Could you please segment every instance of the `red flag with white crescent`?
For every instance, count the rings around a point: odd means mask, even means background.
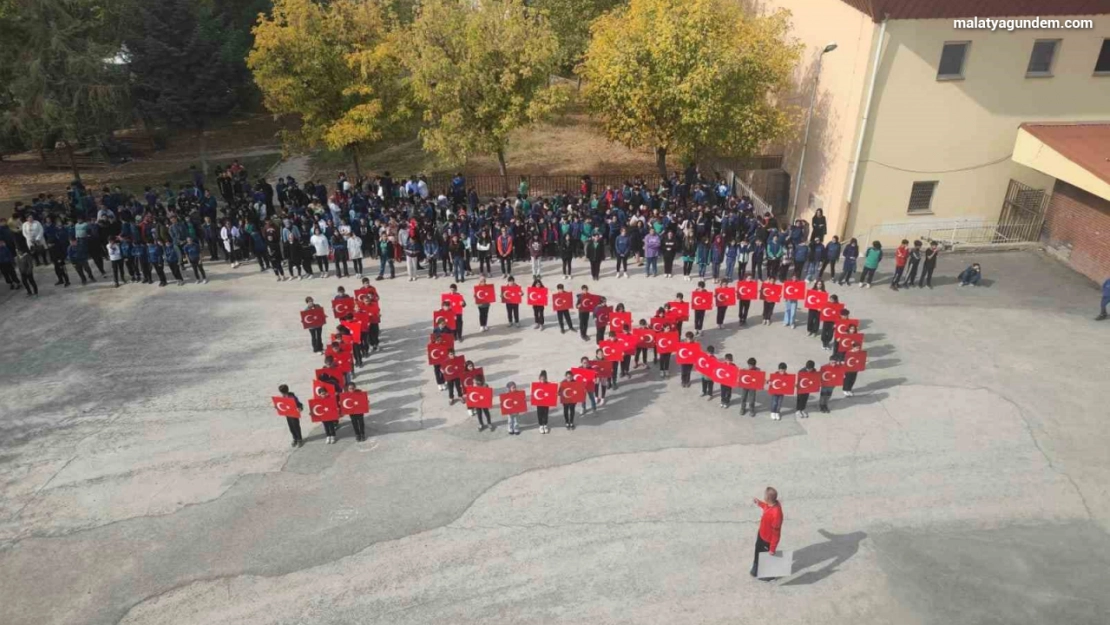
[[[705,311],[709,310],[713,307],[714,297],[713,293],[706,291],[693,291],[691,295],[691,305],[694,310],[699,311]]]
[[[610,314],[609,327],[613,332],[619,332],[623,331],[625,327],[630,327],[632,323],[632,312],[624,311],[622,312],[613,312]]]
[[[675,352],[677,364],[682,365],[691,365],[696,364],[697,358],[701,355],[702,351],[700,345],[695,342],[680,342]]]
[[[867,357],[867,352],[861,350],[846,352],[844,361],[846,370],[850,372],[861,372],[866,369]]]
[[[659,332],[656,336],[656,348],[659,354],[672,354],[678,349],[679,343],[679,336],[677,332]]]
[[[769,375],[768,393],[772,395],[790,395],[794,394],[796,383],[796,376],[793,374],[776,372]]]
[[[821,387],[834,387],[842,385],[844,380],[845,368],[840,365],[828,364],[821,367],[819,371],[821,376]]]
[[[500,412],[504,415],[522,414],[527,411],[527,406],[526,393],[522,390],[518,390],[504,393],[499,396],[499,402]]]
[[[766,379],[766,372],[759,370],[744,369],[740,373],[738,387],[749,390],[762,390],[765,385]]]
[[[577,381],[568,382],[564,381],[559,384],[559,399],[562,404],[576,404],[584,402],[587,394],[586,385]]]
[[[537,287],[528,287],[527,294],[528,305],[534,306],[547,307],[549,292],[547,288]]]
[[[473,386],[469,387],[464,387],[464,392],[467,408],[491,408],[493,400],[493,389],[489,387],[480,387]]]
[[[297,406],[296,401],[291,397],[276,396],[272,398],[273,404],[279,416],[295,418],[301,418],[301,413]]]
[[[718,287],[714,293],[717,308],[735,306],[737,302],[737,295],[736,290],[731,287]]]
[[[805,297],[805,308],[809,310],[822,310],[828,302],[828,292],[813,290],[807,290]]]
[[[740,371],[736,364],[725,361],[716,361],[711,377],[714,382],[723,386],[733,388],[739,386],[739,377]]]
[[[338,407],[334,395],[327,397],[309,399],[309,410],[312,422],[338,421],[339,417]]]
[[[806,281],[787,281],[783,283],[783,298],[786,300],[801,300],[805,299],[806,293]]]
[[[558,405],[559,399],[559,385],[555,383],[545,382],[532,382],[530,392],[532,406],[545,407],[551,408]]]
[[[341,415],[345,416],[354,415],[366,415],[369,411],[369,403],[367,391],[354,391],[344,392],[340,394],[338,403]]]
[[[737,295],[740,300],[753,300],[758,299],[759,293],[759,282],[752,280],[748,280],[744,281],[739,281],[736,287]]]
[[[821,376],[820,372],[816,371],[809,372],[805,371],[799,371],[797,375],[797,394],[812,394],[818,392],[821,386]]]
[[[566,291],[557,291],[552,295],[553,304],[553,308],[556,312],[567,311],[571,310],[574,306],[574,294]]]
[[[476,304],[491,304],[496,302],[496,293],[493,285],[486,284],[484,285],[476,285],[474,288],[474,296]]]
[[[325,325],[327,318],[325,311],[321,308],[311,308],[313,309],[302,311],[300,313],[303,329],[321,328]]]

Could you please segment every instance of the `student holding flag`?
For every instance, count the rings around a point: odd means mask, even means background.
[[[300,425],[300,419],[295,417],[286,416],[287,424],[292,436],[292,447],[303,447],[303,440]],[[293,400],[298,411],[303,410],[303,404],[295,394],[290,391],[288,385],[282,383],[278,388],[281,397],[288,398]]]

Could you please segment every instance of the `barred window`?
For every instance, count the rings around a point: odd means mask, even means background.
[[[937,181],[921,181],[913,183],[907,213],[926,213],[931,212],[931,203],[935,189],[937,185]]]

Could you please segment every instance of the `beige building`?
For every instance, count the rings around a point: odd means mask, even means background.
[[[784,212],[806,218],[819,206],[827,214],[831,233],[865,237],[882,231],[884,225],[933,224],[966,218],[997,222],[1008,194],[1032,206],[1038,204],[1036,191],[1043,190],[1042,212],[1054,183],[1053,177],[1013,160],[1022,123],[1110,121],[1110,0],[764,0],[758,9],[788,8],[793,14],[794,35],[807,46],[794,103],[807,110],[812,92],[816,94],[798,193]],[[802,132],[785,150],[785,167],[796,179],[804,148]],[[958,28],[956,21],[973,18],[1004,20],[994,28]],[[1033,18],[1058,21],[1058,26],[1040,22],[1028,23]],[[836,50],[821,54],[834,41]]]

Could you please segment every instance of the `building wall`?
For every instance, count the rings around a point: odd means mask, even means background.
[[[997,218],[1011,177],[1035,188],[1050,189],[1053,179],[1010,161],[1020,123],[1028,121],[1095,121],[1110,118],[1110,77],[1092,75],[1102,39],[1110,37],[1110,19],[1095,19],[1095,30],[990,32],[953,29],[951,20],[890,20],[877,80],[872,112],[861,158],[861,175],[845,230],[848,235],[865,235],[873,224],[966,217]],[[1050,78],[1026,78],[1026,68],[1035,39],[1061,39]],[[971,41],[961,80],[937,80],[936,74],[944,42]],[[938,180],[930,215],[906,214],[913,181]]]
[[[809,104],[817,58],[827,43],[836,42],[839,48],[824,56],[820,73],[798,205],[799,217],[809,218],[814,211],[807,206],[811,193],[822,199],[825,213],[830,224],[835,224],[843,209],[847,178],[861,116],[862,94],[865,87],[873,41],[877,28],[870,18],[839,0],[767,0],[756,4],[756,10],[766,12],[785,7],[792,12],[793,36],[807,46],[795,77],[796,91],[788,102],[800,111],[795,137],[784,144],[784,169],[791,173],[789,205],[784,212],[789,215],[794,202],[793,195],[804,133],[805,114]]]
[[[1056,181],[1046,215],[1042,240],[1074,269],[1100,284],[1110,276],[1110,202],[1063,181]]]

